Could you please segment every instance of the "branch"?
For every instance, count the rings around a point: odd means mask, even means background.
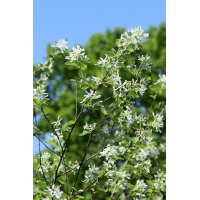
[[[43,145],[53,153],[59,156],[59,157],[61,156],[47,146],[35,133],[33,134]]]

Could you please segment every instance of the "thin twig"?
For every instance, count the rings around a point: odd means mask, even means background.
[[[43,145],[53,153],[59,156],[59,157],[61,156],[47,146],[36,134],[33,134]]]
[[[48,118],[43,109],[42,107],[41,110],[45,118],[51,126],[54,132],[54,133],[56,136],[58,140],[60,146],[63,152],[63,148],[60,141],[58,134],[57,134],[55,129],[53,125]]]

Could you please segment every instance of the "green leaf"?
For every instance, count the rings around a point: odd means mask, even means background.
[[[33,160],[33,163],[37,163],[38,161],[35,157]]]
[[[35,190],[36,193],[43,194],[44,192],[40,190]]]
[[[131,140],[133,143],[137,143],[139,140],[139,138],[137,137],[133,137],[135,138],[131,138]]]
[[[83,84],[80,86],[82,90],[86,90],[89,86],[88,84]]]
[[[56,144],[52,141],[47,141],[46,144],[53,145],[54,145]]]
[[[106,56],[107,55],[110,57],[114,57],[115,55],[115,53],[111,51],[107,51],[109,52],[106,52]]]
[[[145,78],[147,79],[145,80],[151,81],[151,77],[149,76]]]
[[[152,175],[145,173],[142,174],[147,178],[151,179],[152,177]]]
[[[83,107],[88,108],[86,107],[91,107],[91,104],[82,104]]]
[[[106,115],[107,115],[107,111],[106,110],[102,110],[103,114]]]
[[[86,65],[82,63],[80,65],[80,70],[84,71],[85,70],[87,69],[87,65]]]
[[[93,99],[98,99],[102,96],[100,95],[96,95],[98,96],[93,97]]]
[[[76,82],[76,80],[74,79],[70,79],[71,82]]]
[[[102,72],[97,72],[96,74],[99,78],[103,78],[104,76]]]
[[[112,121],[111,119],[110,124],[113,125],[114,123],[113,119]]]
[[[75,121],[73,120],[71,120],[67,122],[67,125],[71,125],[75,123]]]
[[[127,51],[130,52],[134,52],[135,50],[133,46],[128,46]]]
[[[76,195],[76,198],[80,199],[84,199],[84,197],[79,195]]]
[[[119,45],[121,43],[121,39],[117,39],[116,41],[116,45]]]
[[[127,61],[123,58],[121,57],[120,56],[119,61],[123,62]]]
[[[70,62],[65,62],[65,65],[71,66],[75,66],[77,64]]]
[[[146,181],[149,185],[153,185],[154,184],[153,181],[150,180],[146,180]]]
[[[152,193],[153,191],[150,187],[147,191],[147,192]]]
[[[83,136],[89,133],[88,131],[83,131],[83,133],[79,134],[79,136]]]
[[[132,91],[131,91],[128,93],[130,97],[131,96],[133,98],[138,98],[139,96],[139,95]]]

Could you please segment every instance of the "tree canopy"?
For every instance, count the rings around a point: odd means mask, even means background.
[[[105,118],[108,114],[112,116],[109,112],[113,105],[113,88],[108,79],[103,88],[101,84],[98,85],[94,77],[104,78],[105,72],[99,71],[97,64],[100,58],[105,58],[105,54],[112,58],[118,50],[116,43],[120,44],[120,38],[126,29],[122,28],[116,28],[113,30],[106,30],[105,34],[98,33],[91,36],[85,46],[80,45],[80,47],[85,49],[85,55],[87,55],[89,62],[83,60],[76,68],[74,62],[67,61],[65,57],[70,57],[71,50],[65,50],[63,54],[56,50],[49,44],[47,48],[47,62],[35,65],[34,84],[41,80],[41,70],[46,73],[49,73],[48,84],[45,89],[49,97],[48,105],[45,101],[40,110],[34,107],[34,136],[41,140],[46,136],[54,132],[55,128],[51,122],[57,122],[58,116],[62,119],[61,126],[67,123],[73,127],[73,125],[79,115],[79,111],[84,108],[82,115],[73,130],[73,133],[70,138],[70,144],[68,147],[66,157],[66,165],[70,165],[68,161],[72,162],[71,168],[73,168],[74,164],[82,160],[88,141],[89,135],[83,132],[83,128],[87,123],[91,124]],[[121,77],[121,81],[129,81],[134,77],[141,77],[138,80],[142,81],[142,77],[150,82],[154,83],[166,73],[166,28],[165,23],[161,23],[158,27],[152,26],[147,30],[149,37],[142,44],[142,48],[135,49],[127,48],[128,53],[118,59],[119,63],[123,63],[126,68],[120,68],[119,71]],[[166,99],[165,90],[161,90],[162,86],[161,84],[158,86],[154,84],[140,96],[140,93],[129,92],[130,98],[134,99],[134,105],[131,109],[132,113],[148,115],[150,111],[158,112],[162,111],[165,116],[165,103]],[[84,91],[95,90],[98,88],[98,93],[104,101],[104,110],[98,102],[93,108],[85,101],[83,105],[77,102],[83,101],[83,96],[86,95]],[[159,169],[164,170],[166,159],[165,150],[160,150],[155,157],[150,157],[152,174],[155,174]],[[88,158],[102,150],[102,139],[97,136],[91,139],[93,146],[88,149]],[[114,131],[117,122],[113,119],[106,123],[98,126],[97,132],[100,134]],[[166,129],[164,119],[164,124],[160,129],[160,133],[154,133],[154,138],[158,145],[162,145],[159,149],[164,149]],[[82,179],[78,179],[76,184],[77,188],[82,188],[86,187],[87,183],[82,181],[85,175],[84,173],[88,168],[87,164],[81,166],[83,170],[79,172]],[[146,180],[148,180],[150,185],[152,176],[145,172],[143,175],[136,174],[132,181],[136,180],[139,176]],[[93,194],[93,199],[108,199],[103,193],[102,187],[97,193]],[[150,55],[150,59],[146,65],[147,70],[140,70],[141,60],[145,60]],[[119,97],[116,103],[121,105],[121,112],[129,110]],[[73,185],[75,176],[73,173],[69,173],[67,179],[69,185]],[[47,151],[52,154],[50,150],[55,148],[53,143],[50,140],[47,144]],[[66,128],[66,133],[62,136],[65,142],[69,137],[68,128]],[[116,166],[119,167],[125,162],[122,158],[117,161]],[[34,174],[37,175],[38,173],[35,169],[39,167],[39,163],[35,160]],[[99,157],[99,161],[95,159],[95,166],[103,161]],[[164,200],[165,196],[165,190],[161,191]],[[131,131],[136,132],[136,127],[133,126]],[[151,195],[149,190],[149,199],[154,199]],[[104,143],[108,139],[104,134]],[[113,191],[107,191],[112,197]],[[133,144],[137,139],[136,134],[134,138]],[[89,199],[88,193],[85,196],[85,199]],[[78,137],[82,133],[86,137]],[[78,82],[78,79],[85,80]],[[41,188],[44,187],[41,181]],[[52,164],[55,161],[51,160]],[[124,130],[128,129],[124,127]]]

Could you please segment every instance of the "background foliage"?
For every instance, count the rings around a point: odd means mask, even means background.
[[[64,124],[74,118],[76,112],[75,87],[74,80],[77,72],[73,65],[67,63],[65,58],[68,54],[56,54],[49,44],[47,50],[47,60],[53,59],[54,61],[53,71],[50,76],[49,83],[46,89],[50,98],[49,106],[45,108],[45,112],[50,120],[51,121],[56,121],[58,115],[63,119],[62,123]],[[143,48],[139,50],[124,56],[126,65],[131,65],[134,61],[137,66],[139,64],[137,60],[138,56],[147,54],[151,57],[152,71],[151,77],[152,82],[156,82],[159,74],[166,74],[166,27],[165,23],[161,23],[158,27],[151,26],[146,32],[148,32],[150,36],[143,44]],[[93,75],[97,73],[95,66],[99,58],[104,56],[111,48],[116,49],[115,45],[116,39],[119,39],[121,35],[125,30],[124,28],[116,28],[113,30],[108,30],[103,34],[99,33],[92,35],[85,46],[81,46],[86,49],[86,54],[89,58],[90,62],[85,70],[85,74],[88,76]],[[103,117],[103,114],[98,110],[92,113],[92,118],[86,114],[85,117],[81,118],[74,131],[70,139],[70,144],[67,159],[72,161],[81,160],[83,155],[88,138],[86,137],[76,137],[82,132],[82,128],[85,124],[85,119],[97,121]],[[147,90],[143,96],[135,99],[136,104],[135,112],[140,113],[147,113],[149,107],[158,112],[163,106],[158,102],[165,102],[166,97],[164,92],[157,96],[156,95],[156,91],[151,90]],[[48,137],[48,133],[52,132],[52,128],[45,117],[34,111],[34,115],[37,120],[37,125],[42,132],[36,136],[44,140],[44,136]],[[161,153],[156,161],[152,160],[153,165],[151,169],[155,170],[161,168],[165,164],[166,158],[165,153]],[[122,68],[121,71],[122,80],[129,80],[132,75]],[[162,130],[162,134],[156,136],[158,143],[165,141],[165,124]],[[101,91],[102,94],[105,98],[112,95],[110,86],[108,86],[107,90]],[[94,143],[93,148],[90,153],[94,152],[98,152],[98,141],[93,141]],[[80,181],[77,184],[77,188],[83,188],[84,182]],[[104,199],[102,194],[98,195],[93,198]],[[73,174],[70,174],[69,180],[73,180]],[[39,74],[35,74],[34,77],[39,79]],[[108,99],[107,106],[111,103]],[[79,175],[84,177],[84,173]],[[67,133],[65,137],[64,139],[67,139]],[[82,100],[80,96],[79,102]],[[83,167],[87,168],[87,164]],[[79,93],[82,93],[80,89]],[[80,107],[78,107],[79,111]]]

